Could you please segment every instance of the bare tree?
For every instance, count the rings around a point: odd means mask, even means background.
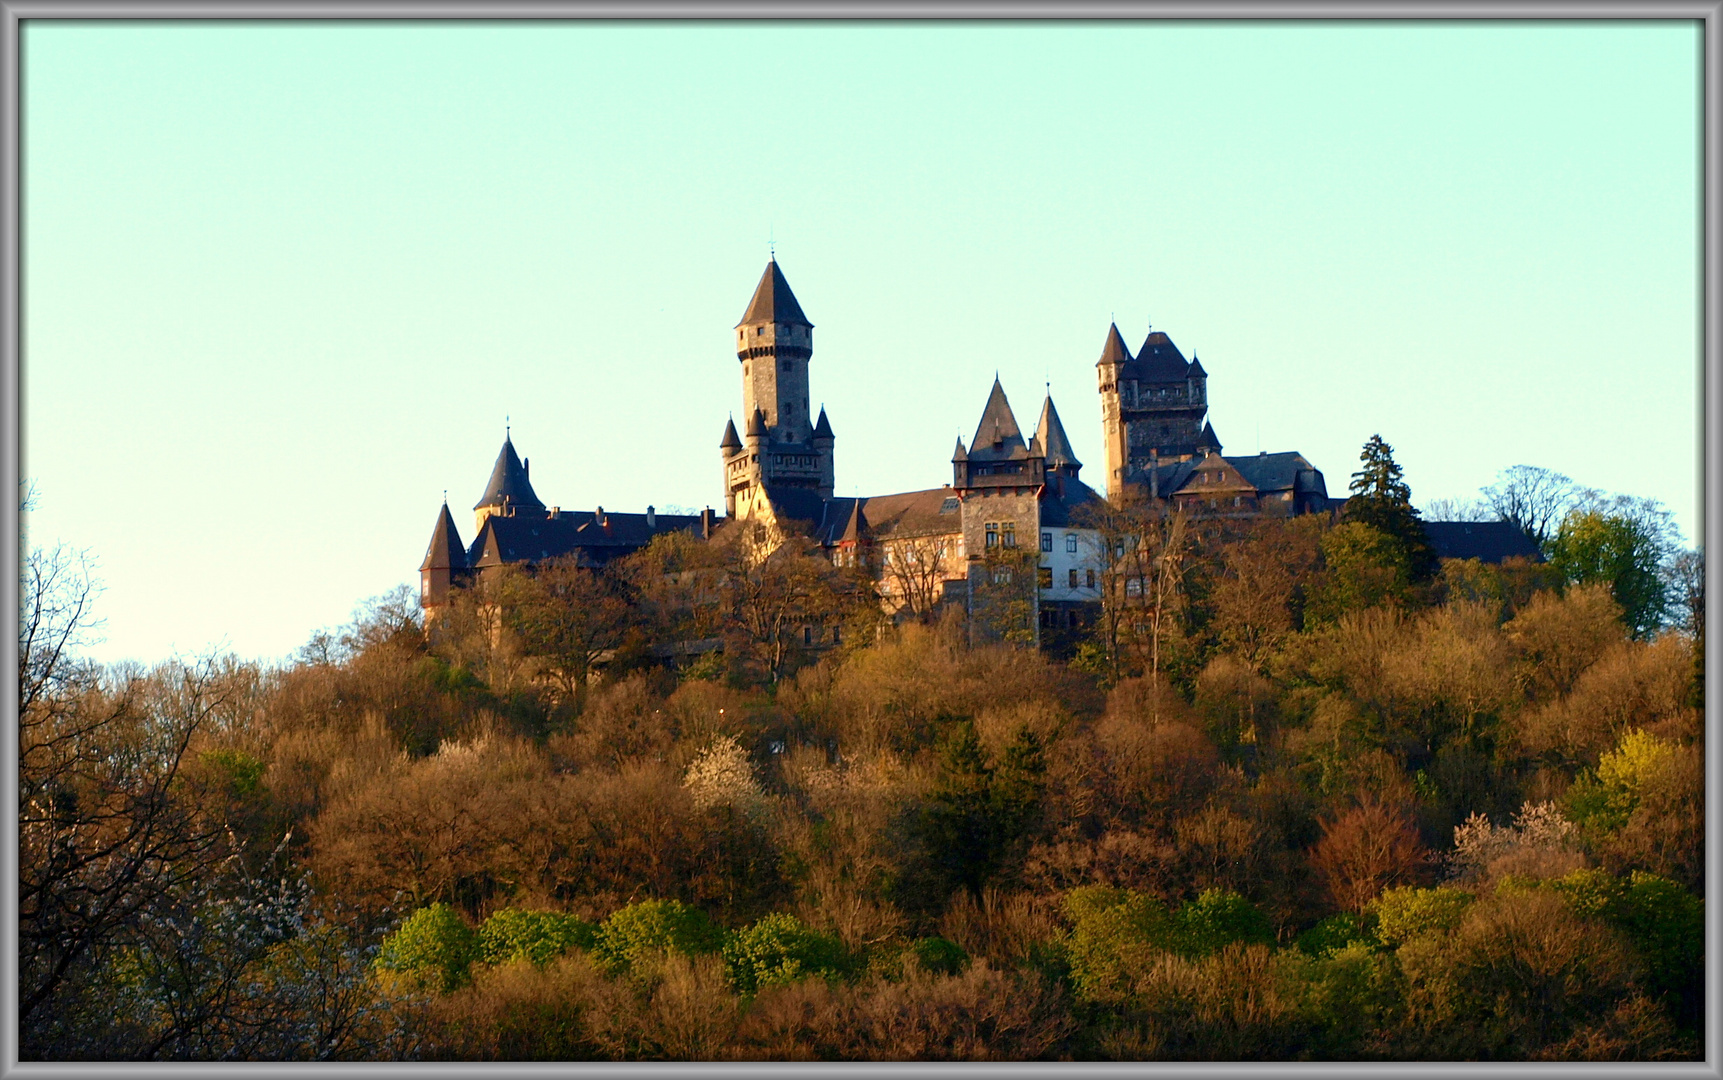
[[[1183,584],[1194,539],[1187,508],[1129,494],[1118,503],[1102,503],[1086,511],[1083,524],[1095,530],[1103,568],[1102,625],[1115,679],[1120,674],[1120,656],[1156,680],[1162,665],[1162,648],[1184,608]]]
[[[940,601],[953,562],[952,537],[948,535],[921,535],[893,539],[885,543],[881,570],[887,596],[902,603],[899,611],[923,622],[929,621]]]
[[[1543,549],[1549,542],[1559,521],[1586,494],[1569,477],[1551,470],[1520,464],[1502,471],[1496,484],[1482,488],[1481,492],[1500,519],[1514,523]]]

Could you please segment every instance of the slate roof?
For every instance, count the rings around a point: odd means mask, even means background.
[[[1228,457],[1224,459],[1260,492],[1296,491],[1313,492],[1326,490],[1320,471],[1315,469],[1297,452],[1270,453],[1248,456]]]
[[[827,417],[825,408],[822,404],[818,418],[813,433],[813,438],[835,438]]]
[[[1187,376],[1193,378],[1206,378],[1206,372],[1202,367],[1198,358],[1193,355],[1190,367],[1187,372]]]
[[[1070,477],[1059,476],[1050,478],[1042,496],[1040,514],[1041,524],[1046,527],[1068,527],[1074,525],[1081,526],[1085,524],[1079,511],[1083,506],[1101,503],[1102,497],[1078,479]]]
[[[1111,364],[1127,364],[1133,359],[1118,330],[1115,322],[1110,327],[1101,356],[1096,365],[1101,366]]]
[[[721,449],[739,449],[742,445],[731,417],[727,422],[720,446]]]
[[[934,535],[959,532],[961,517],[956,510],[942,514],[941,509],[946,500],[957,498],[954,490],[943,487],[881,496],[831,499],[827,502],[823,520],[816,524],[812,535],[823,544],[830,545],[857,539],[850,529],[851,524],[859,520],[862,538],[877,540],[898,536]]]
[[[1536,562],[1544,561],[1538,547],[1519,527],[1508,521],[1468,522],[1425,521],[1424,528],[1431,545],[1439,558],[1469,559],[1476,558],[1486,563],[1497,564],[1510,557],[1521,557]]]
[[[1046,460],[1046,468],[1067,467],[1080,470],[1081,463],[1075,456],[1050,394],[1045,398],[1043,409],[1037,425],[1036,436]]]
[[[1199,447],[1207,446],[1219,450],[1223,445],[1218,438],[1211,422],[1206,422],[1197,442]]]
[[[445,502],[442,506],[421,570],[436,568],[464,569],[466,565],[466,553],[454,521]]]
[[[475,510],[488,506],[502,506],[505,499],[517,507],[527,510],[544,510],[545,506],[534,493],[529,481],[527,468],[517,455],[510,439],[506,437],[484,493],[474,506]]]
[[[649,525],[645,514],[606,512],[601,525],[595,511],[562,511],[556,519],[545,515],[488,516],[467,553],[467,566],[479,569],[508,562],[537,561],[569,555],[581,555],[598,564],[646,546],[654,536],[675,531],[698,531],[701,526],[701,515],[655,514],[653,524]]]
[[[1146,382],[1171,382],[1184,380],[1189,375],[1189,364],[1167,334],[1155,330],[1148,335],[1127,375]]]
[[[791,521],[805,522],[819,530],[830,514],[833,501],[823,500],[817,491],[807,488],[781,484],[766,485],[766,493],[780,522]]]
[[[791,323],[811,328],[813,324],[807,320],[774,257],[768,263],[749,305],[737,326],[762,322]]]
[[[987,461],[1006,460],[1028,456],[1026,447],[997,375],[975,435],[970,444],[969,454],[970,460]]]

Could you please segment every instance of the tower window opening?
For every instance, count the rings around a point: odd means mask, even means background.
[[[998,525],[994,522],[989,522],[985,524],[985,548],[989,549],[993,549],[997,547],[999,542]]]
[[[1006,522],[1001,525],[1002,539],[1002,546],[1008,548],[1016,548],[1016,539],[1014,522]]]

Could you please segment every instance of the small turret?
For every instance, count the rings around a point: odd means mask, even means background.
[[[466,569],[466,553],[446,501],[441,508],[425,558],[421,565],[421,608],[441,607],[449,603],[449,593],[455,577]]]
[[[726,452],[726,456],[743,448],[739,438],[733,422],[733,417],[727,421],[720,448]]]

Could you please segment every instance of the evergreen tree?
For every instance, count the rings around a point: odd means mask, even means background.
[[[1377,433],[1364,445],[1360,458],[1362,468],[1351,477],[1350,489],[1353,495],[1346,505],[1345,520],[1368,525],[1393,539],[1406,556],[1408,570],[1415,580],[1429,579],[1438,570],[1438,560],[1425,532],[1419,513],[1410,501],[1410,488],[1404,481],[1401,469],[1392,457],[1393,449]]]

